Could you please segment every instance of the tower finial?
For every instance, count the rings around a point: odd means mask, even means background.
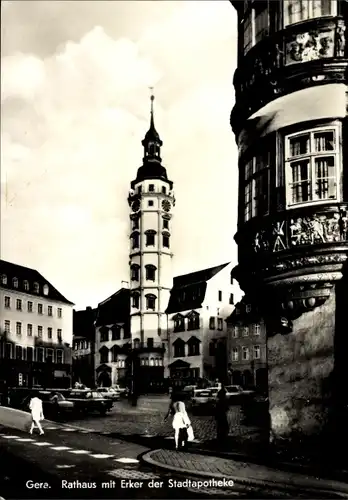
[[[153,102],[155,98],[153,93],[154,87],[149,87],[149,88],[151,92],[150,100],[151,100],[150,118],[150,127],[154,128],[154,115]]]

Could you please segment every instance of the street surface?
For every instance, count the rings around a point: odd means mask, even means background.
[[[187,474],[183,475],[160,471],[146,467],[141,462],[141,455],[148,451],[146,447],[118,440],[96,433],[74,429],[58,425],[46,424],[44,436],[29,434],[0,426],[0,457],[1,461],[0,494],[4,499],[71,498],[184,498],[220,498],[221,496],[233,498],[290,498],[294,495],[258,488],[253,488],[246,486],[226,489],[212,488],[202,488],[168,487],[170,478],[181,482],[191,477]],[[193,476],[192,481],[198,481]]]

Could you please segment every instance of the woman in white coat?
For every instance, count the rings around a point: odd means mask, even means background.
[[[173,404],[173,408],[175,412],[173,418],[172,425],[174,429],[175,435],[175,445],[176,449],[180,448],[185,449],[188,441],[193,440],[193,433],[189,437],[189,431],[192,431],[191,422],[187,414],[184,402],[177,402]]]
[[[31,399],[29,404],[29,408],[31,411],[32,418],[32,422],[30,430],[31,435],[36,425],[40,431],[40,435],[44,434],[44,432],[40,423],[41,422],[39,421],[44,419],[42,403],[42,400],[39,398],[37,393],[34,393]]]

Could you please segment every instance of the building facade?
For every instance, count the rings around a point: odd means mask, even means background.
[[[268,387],[267,354],[267,344],[266,327],[256,305],[249,302],[245,296],[236,306],[231,315],[227,318],[227,343],[229,384],[240,385],[244,388],[256,388],[257,392],[267,393]]]
[[[347,204],[348,200],[347,83],[347,65],[346,28],[348,3],[340,0],[307,1],[303,0],[252,1],[231,1],[238,14],[238,66],[234,78],[236,102],[231,115],[231,123],[239,149],[239,212],[236,239],[239,250],[239,263],[234,272],[242,288],[262,310],[266,324],[268,340],[269,395],[272,438],[275,442],[287,440],[310,444],[313,436],[325,437],[341,428],[347,397],[343,382],[345,374],[346,329],[344,315],[347,294]]]
[[[167,310],[168,320],[168,348],[165,360],[165,375],[170,378],[172,383],[179,386],[195,384],[202,379],[212,381],[218,378],[223,381],[227,382],[227,359],[226,354],[227,332],[226,319],[231,313],[234,307],[234,300],[238,298],[238,290],[231,277],[232,264],[224,264],[215,267],[175,277]]]
[[[130,328],[130,291],[126,288],[122,288],[114,294],[98,305],[95,323],[95,375],[96,385],[106,387],[118,384],[128,384],[128,378],[130,375],[128,364],[132,346],[132,342]]]
[[[87,307],[85,310],[73,311],[73,339],[72,362],[72,380],[73,384],[77,383],[82,384],[88,387],[94,387],[95,383],[95,356],[96,334],[95,323],[97,310],[91,307]]]
[[[72,341],[72,304],[36,270],[1,260],[0,265],[0,316],[1,320],[0,343],[0,379],[9,387],[30,387],[37,385],[48,387],[71,387],[71,371],[72,359],[71,355]]]
[[[138,170],[136,179],[131,182],[131,188],[128,199],[130,210],[130,252],[129,256],[130,276],[130,328],[132,345],[136,352],[134,362],[139,363],[140,370],[145,372],[149,382],[154,383],[159,380],[163,380],[163,362],[164,346],[167,341],[167,335],[166,310],[173,281],[172,270],[172,261],[173,255],[171,249],[172,212],[175,202],[173,190],[173,183],[168,178],[166,170],[162,164],[161,153],[162,142],[154,125],[153,101],[155,97],[151,96],[151,106],[150,127],[142,142],[144,150],[143,164]]]

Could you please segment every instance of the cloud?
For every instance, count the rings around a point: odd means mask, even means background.
[[[55,46],[40,23],[34,36],[30,17],[21,48],[9,35],[2,63],[2,240],[2,258],[38,268],[71,300],[82,306],[99,302],[118,288],[122,280],[128,280],[128,188],[142,160],[141,141],[148,127],[149,111],[148,86],[156,86],[156,126],[164,142],[162,156],[170,178],[174,181],[177,200],[173,232],[174,270],[176,274],[226,261],[235,256],[233,237],[235,230],[237,181],[236,149],[229,123],[229,114],[233,103],[232,68],[235,60],[234,13],[228,2],[202,2],[97,2],[104,5],[92,10],[98,23],[93,25],[89,2],[79,2],[86,6],[86,23],[81,25],[76,2],[53,2],[49,8],[45,2],[31,2],[36,9],[50,10],[56,15]],[[137,21],[137,33],[132,27],[119,29],[110,24],[110,16],[119,13],[118,22],[135,14]],[[81,38],[65,39],[64,22],[76,25]],[[36,49],[38,41],[46,36],[51,48],[45,54]],[[14,2],[17,13],[27,12],[27,2]],[[20,22],[10,18],[7,6],[8,17],[16,30]]]

